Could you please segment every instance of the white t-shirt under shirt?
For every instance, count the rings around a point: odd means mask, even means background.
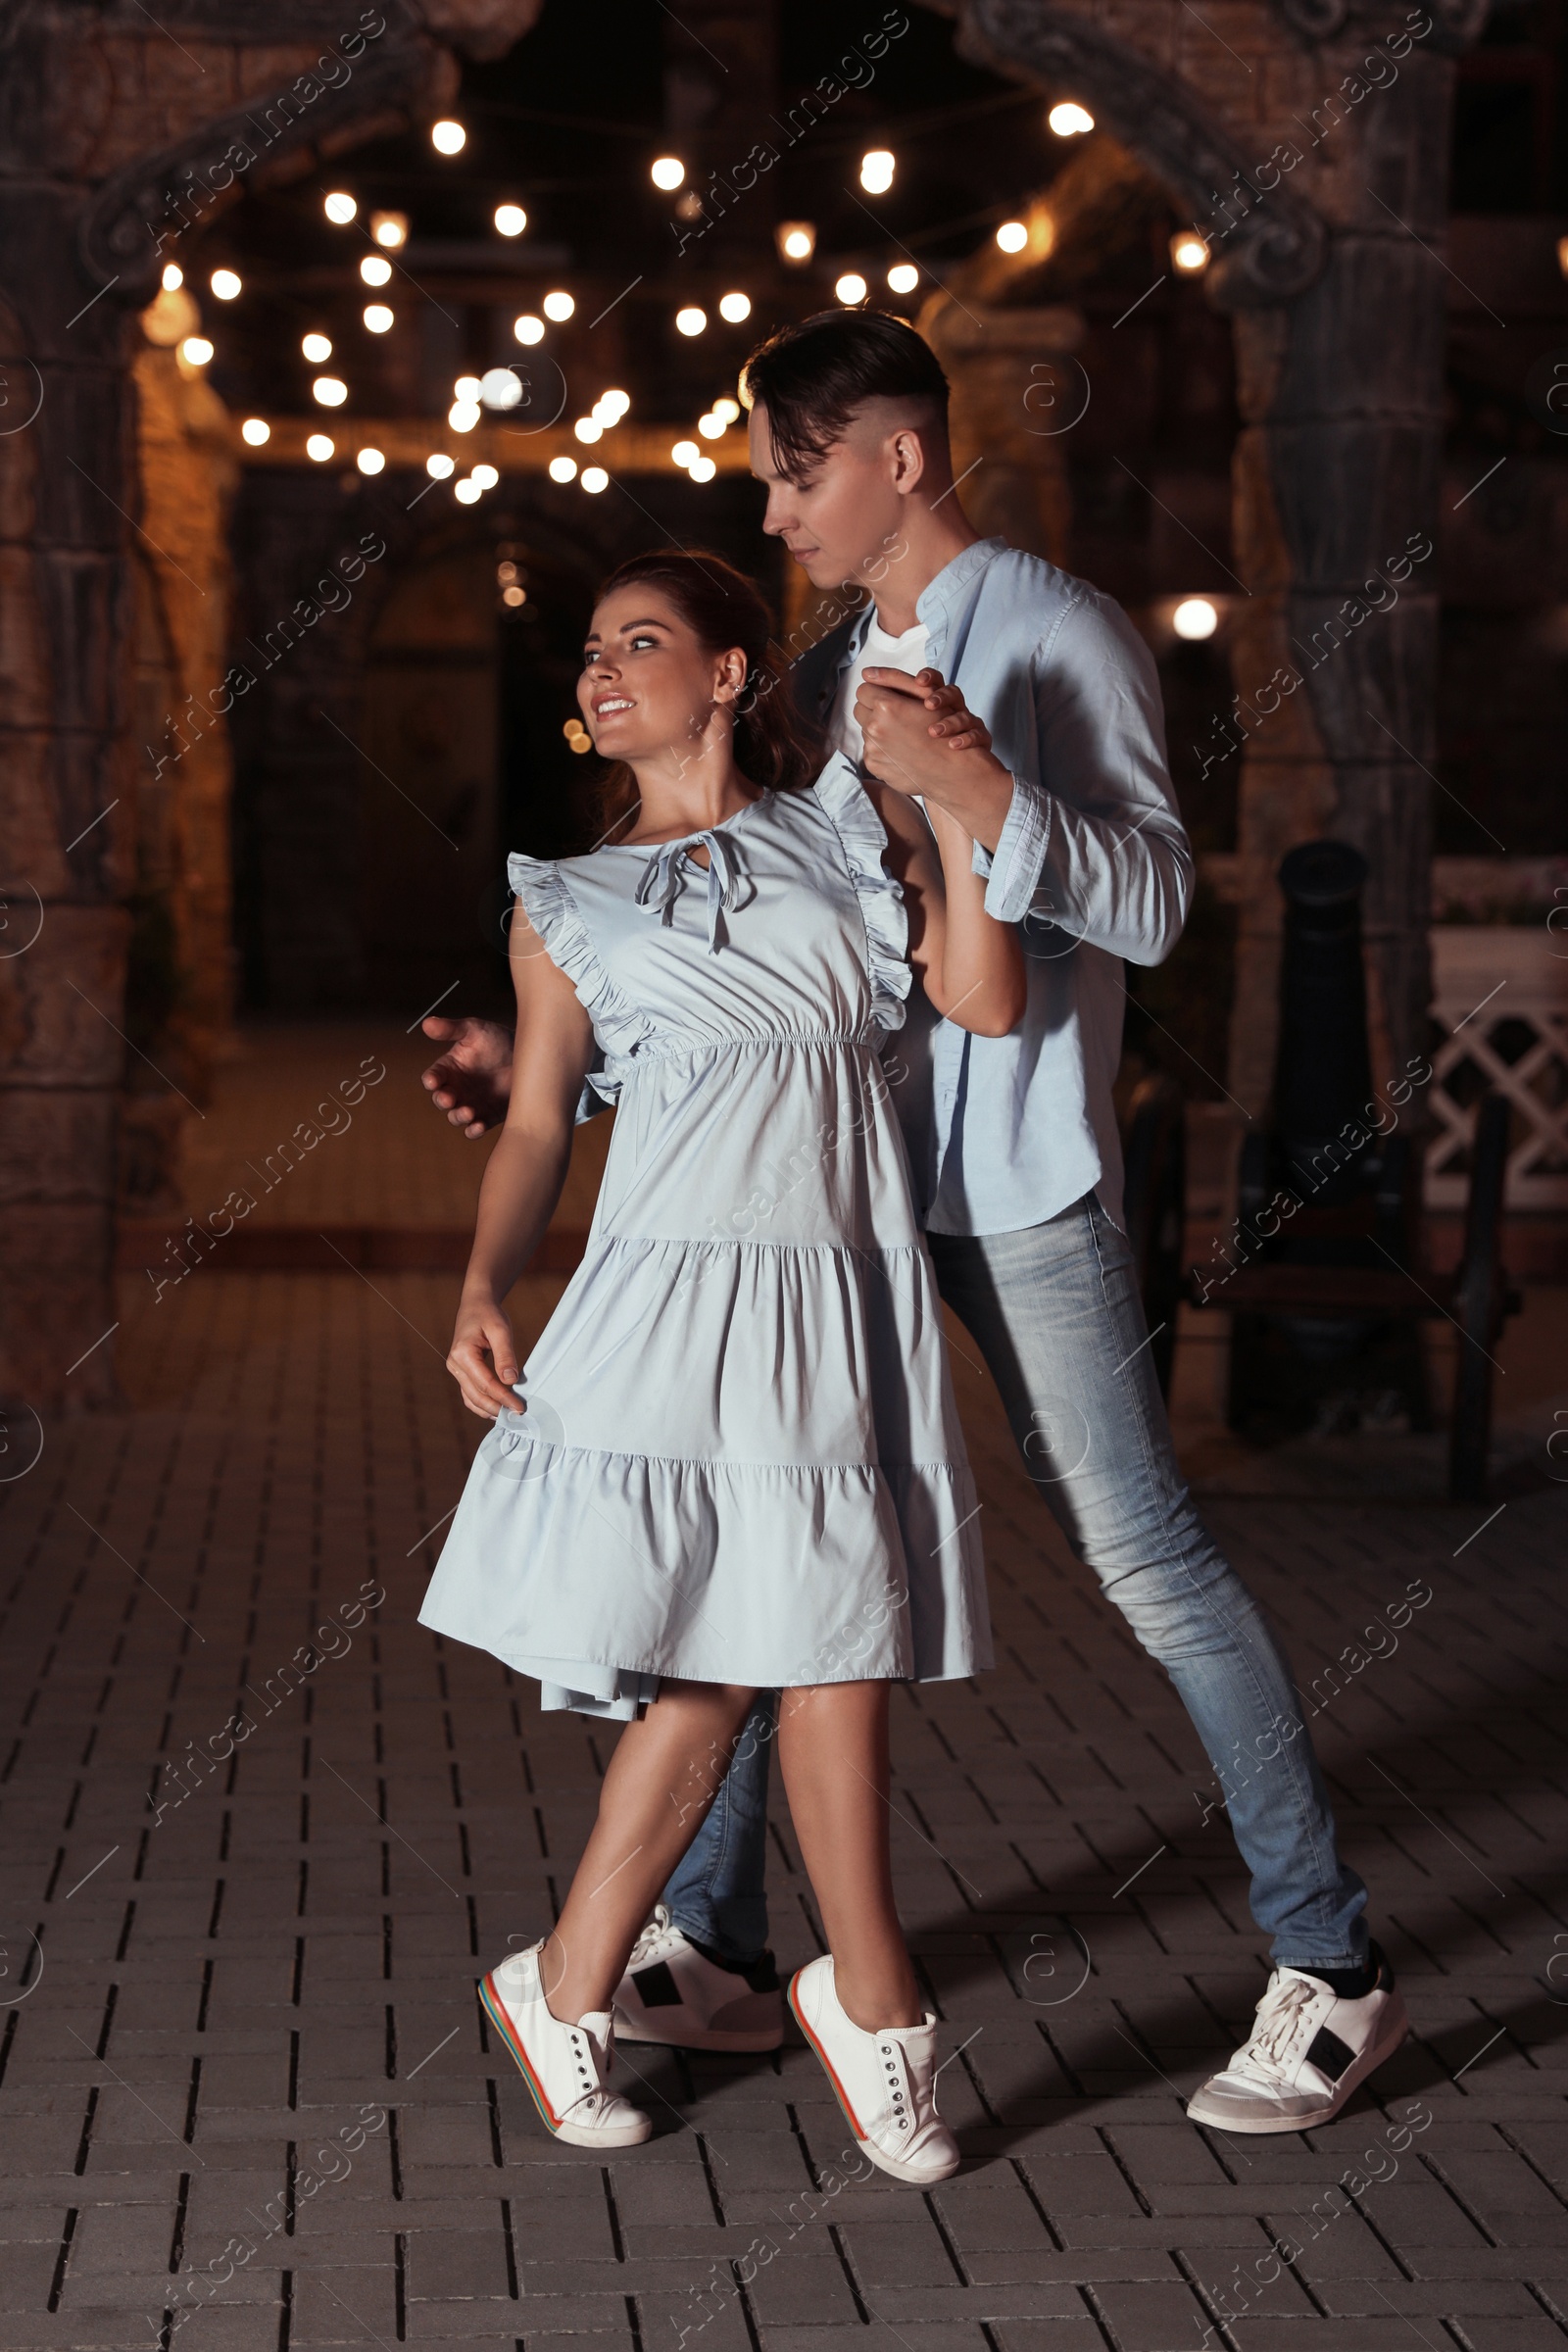
[[[863,739],[853,712],[864,669],[868,666],[894,668],[914,676],[926,663],[928,627],[919,621],[899,636],[885,632],[873,612],[861,651],[842,682],[829,724],[830,744],[858,767],[863,758]]]

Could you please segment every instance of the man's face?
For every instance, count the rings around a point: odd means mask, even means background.
[[[906,508],[900,482],[908,480],[909,430],[892,415],[894,403],[874,400],[853,417],[845,433],[821,458],[807,460],[805,472],[787,478],[780,472],[772,452],[765,408],[759,402],[751,411],[749,426],[751,467],[768,493],[763,529],[780,537],[817,589],[833,590],[853,580],[862,582],[899,534]]]

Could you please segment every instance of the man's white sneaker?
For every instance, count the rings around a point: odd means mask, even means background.
[[[1379,1969],[1378,1984],[1361,1998],[1341,1997],[1322,1980],[1289,1967],[1276,1968],[1259,2002],[1250,2038],[1188,2104],[1190,2120],[1239,2133],[1300,2132],[1329,2122],[1372,2071],[1400,2046],[1409,2032],[1405,2008],[1385,1957],[1373,1946]]]
[[[934,2088],[936,2067],[935,2017],[928,2012],[921,2026],[863,2031],[849,2020],[836,1995],[832,1956],[821,1957],[795,1974],[789,1988],[789,2005],[824,2068],[859,2147],[878,2167],[899,2180],[924,2186],[949,2179],[960,2167],[960,2154],[953,2133],[939,2119]]]
[[[610,2012],[590,2013],[573,2024],[556,2019],[545,2001],[540,1968],[539,1943],[508,1958],[478,1984],[481,2003],[522,2075],[548,2132],[569,2144],[593,2148],[620,2148],[639,2144],[650,2136],[653,2125],[646,2114],[605,2087],[612,2052],[613,2031]]]
[[[769,1955],[746,1972],[734,1972],[710,1961],[671,1922],[665,1906],[659,1905],[639,1937],[613,2000],[614,2033],[623,2040],[723,2052],[764,2052],[781,2046],[784,2031],[784,1999]]]

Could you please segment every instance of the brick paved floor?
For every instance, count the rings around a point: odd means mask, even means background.
[[[471,1988],[477,1971],[548,1924],[585,1831],[612,1733],[539,1711],[533,1688],[415,1625],[433,1545],[476,1438],[441,1367],[454,1284],[443,1276],[226,1274],[212,1265],[161,1300],[126,1279],[122,1413],[51,1430],[38,1467],[1,1491],[0,1775],[0,2352],[170,2344],[194,2352],[454,2341],[533,2351],[567,2336],[644,2352],[831,2352],[865,2342],[932,2352],[1408,2347],[1531,2352],[1568,2336],[1568,2131],[1560,2038],[1568,2013],[1558,1492],[1521,1494],[1480,1534],[1481,1511],[1250,1496],[1205,1507],[1289,1636],[1303,1689],[1413,1586],[1432,1594],[1339,1688],[1316,1681],[1316,1725],[1351,1857],[1375,1886],[1376,1924],[1399,1967],[1419,2038],[1328,2132],[1248,2143],[1188,2126],[1181,2097],[1234,2042],[1264,1973],[1222,1813],[1200,1822],[1210,1777],[1171,1692],[1071,1564],[1006,1447],[984,1381],[956,1367],[984,1494],[1000,1667],[978,1683],[898,1696],[894,1840],[902,1903],[952,2058],[941,2086],[968,2161],[933,2195],[844,2178],[846,2132],[813,2059],[634,2059],[659,2136],[608,2168],[543,2137],[519,2080],[484,2035]],[[819,1948],[780,1800],[772,1895],[781,1964]],[[240,1705],[252,1729],[230,1757],[177,1766],[216,1745]],[[537,1281],[518,1322],[542,1321],[560,1286]],[[363,1586],[387,1597],[357,1622]]]

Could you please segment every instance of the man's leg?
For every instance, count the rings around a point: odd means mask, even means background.
[[[1176,1464],[1127,1242],[1090,1197],[1049,1222],[1020,1231],[981,1237],[928,1236],[942,1295],[971,1332],[992,1371],[1036,1489],[1147,1651],[1168,1671],[1214,1767],[1237,1843],[1251,1873],[1250,1906],[1279,1965],[1313,1972],[1361,1971],[1368,1957],[1364,1885],[1339,1858],[1332,1813],[1288,1666],[1261,1612],[1200,1520]]]
[[[693,1943],[734,1967],[744,1968],[760,1959],[768,1943],[765,1886],[767,1788],[779,1694],[760,1693],[704,1825],[663,1890],[662,1900],[672,1923]]]

